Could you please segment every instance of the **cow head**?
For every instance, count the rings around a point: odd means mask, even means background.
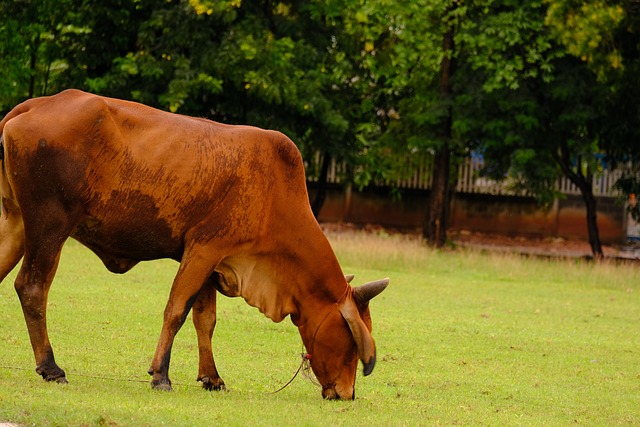
[[[323,388],[322,394],[325,399],[355,399],[354,387],[358,358],[363,362],[363,372],[365,376],[369,375],[373,370],[376,360],[376,353],[375,344],[371,334],[371,320],[369,312],[369,300],[377,295],[385,289],[390,279],[384,279],[374,282],[368,283],[359,287],[353,287],[349,293],[330,310],[320,322],[312,336],[311,342],[305,343],[311,355],[310,363],[313,371]]]

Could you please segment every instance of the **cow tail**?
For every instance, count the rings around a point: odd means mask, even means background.
[[[0,162],[3,162],[5,157],[4,148],[4,125],[6,121],[7,121],[5,116],[5,119],[0,122]]]
[[[10,196],[11,193],[8,180],[6,174],[6,165],[4,161],[5,157],[4,150],[5,152],[4,141],[4,135],[0,132],[0,196],[3,200],[6,197]],[[0,201],[0,216],[4,216],[4,207]]]
[[[6,170],[7,166],[4,161],[5,157],[5,150],[4,137],[3,133],[0,133],[0,195],[2,198],[6,197],[10,195],[9,186],[8,180],[6,174]]]
[[[0,195],[4,198],[12,198],[12,192],[11,187],[7,175],[7,165],[5,160],[8,160],[5,152],[7,144],[4,134],[4,130],[7,123],[12,119],[30,110],[30,105],[29,101],[25,101],[17,106],[8,113],[5,116],[0,122]]]

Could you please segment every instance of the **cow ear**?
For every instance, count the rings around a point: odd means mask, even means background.
[[[355,275],[351,274],[350,275],[346,275],[344,276],[347,283],[351,283],[355,277]]]
[[[363,364],[363,372],[365,376],[369,375],[373,371],[376,361],[376,353],[375,344],[370,332],[361,318],[355,303],[349,297],[339,305],[339,310],[349,327],[357,347],[358,355]]]
[[[366,306],[370,300],[385,290],[390,280],[389,278],[385,278],[377,281],[367,283],[358,287],[353,288],[354,297],[359,304]]]

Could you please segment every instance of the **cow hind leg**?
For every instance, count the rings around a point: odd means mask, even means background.
[[[199,353],[199,370],[197,381],[201,381],[203,387],[207,390],[225,390],[225,383],[220,377],[216,368],[212,352],[212,337],[216,322],[216,297],[215,280],[210,277],[199,291],[198,295],[193,307],[193,321],[197,334]]]
[[[15,287],[21,303],[36,362],[36,372],[47,381],[55,381],[62,384],[67,382],[65,372],[56,364],[53,351],[48,336],[46,317],[48,293],[59,261],[60,253],[64,239],[60,238],[57,242],[48,239],[47,241],[41,240],[31,247],[27,246],[25,250],[24,260],[15,282]]]
[[[152,377],[152,385],[154,389],[170,391],[172,386],[168,374],[172,347],[175,336],[183,324],[202,287],[212,272],[213,267],[206,257],[202,257],[192,248],[184,253],[181,264],[172,286],[167,304],[165,308],[163,325],[155,354],[148,372]]]

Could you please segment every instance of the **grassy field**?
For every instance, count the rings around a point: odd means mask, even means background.
[[[288,381],[299,365],[301,344],[296,328],[287,320],[276,325],[239,299],[219,298],[214,348],[218,368],[231,391],[211,394],[197,387],[197,346],[192,322],[187,322],[176,339],[171,368],[174,393],[151,391],[146,373],[160,329],[162,313],[177,264],[165,261],[142,264],[123,277],[108,273],[95,256],[75,242],[68,242],[49,298],[49,331],[59,364],[68,372],[69,385],[47,384],[37,376],[22,313],[13,288],[13,275],[0,284],[0,420],[24,425],[197,426],[221,423],[225,425],[380,426],[443,425],[640,425],[640,283],[637,266],[587,263],[583,261],[549,261],[465,251],[433,251],[406,237],[352,233],[330,236],[345,272],[357,274],[354,284],[389,276],[392,280],[388,289],[371,303],[379,365],[369,378],[358,377],[355,402],[323,402],[318,388],[300,376],[280,394],[270,393]]]

